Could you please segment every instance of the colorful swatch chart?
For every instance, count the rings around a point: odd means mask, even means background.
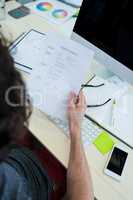
[[[63,3],[56,0],[44,0],[40,1],[41,0],[27,4],[27,7],[30,8],[31,12],[36,14],[51,22],[51,23],[62,24],[64,23],[75,14],[77,10],[76,9]]]
[[[40,3],[36,5],[36,8],[41,11],[45,11],[43,12],[47,11],[50,11],[53,7],[53,5],[51,3],[47,2],[40,2]]]
[[[58,18],[56,19],[61,19],[65,18],[68,14],[67,11],[60,9],[56,9],[58,10],[54,10],[52,13],[53,17]]]

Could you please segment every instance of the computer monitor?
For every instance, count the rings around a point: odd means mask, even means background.
[[[107,74],[116,75],[121,79],[126,81],[129,83],[133,84],[133,30],[132,26],[130,22],[133,17],[133,8],[131,0],[125,1],[127,0],[83,0],[83,2],[76,22],[74,28],[72,35],[72,39],[86,46],[91,49],[95,52],[94,59],[98,65],[97,65],[101,70],[100,66],[104,66],[105,71],[107,71]],[[128,118],[127,123],[123,122],[123,126],[120,125],[122,129],[116,129],[113,125],[109,125],[105,122],[100,122],[100,125],[113,135],[115,136],[124,142],[129,146],[133,148],[133,144],[132,125],[132,114],[126,118]],[[87,114],[91,120],[99,123],[97,117],[93,117],[88,110]],[[130,104],[130,108],[128,107],[128,112],[133,110],[132,101],[132,96],[129,95],[130,101],[128,101]],[[130,128],[128,123],[130,120]],[[117,118],[120,119],[121,115]],[[119,126],[120,121],[117,125]],[[96,67],[92,67],[92,69]]]
[[[130,21],[133,17],[132,7],[132,1],[120,0],[110,0],[106,1],[96,0],[83,0],[83,1],[72,35],[72,39],[77,41],[90,48],[94,50],[95,54],[95,60],[104,66],[105,66],[111,71],[122,79],[127,81],[133,84],[133,30]]]

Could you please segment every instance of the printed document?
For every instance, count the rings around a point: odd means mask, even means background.
[[[50,116],[58,118],[64,121],[66,119],[68,95],[72,91],[78,94],[82,83],[83,83],[90,68],[91,62],[93,58],[93,52],[87,48],[69,39],[64,38],[54,33],[48,33],[45,42],[45,49],[42,43],[43,57],[41,52],[36,60],[35,64],[38,67],[33,67],[33,71],[31,75],[31,78],[29,86],[33,101],[34,105],[43,111]],[[41,45],[40,48],[41,51]]]

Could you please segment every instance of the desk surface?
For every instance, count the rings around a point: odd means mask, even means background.
[[[133,151],[124,145],[129,153],[127,169],[125,173],[125,179],[119,183],[109,177],[103,174],[103,170],[106,163],[107,157],[100,154],[93,145],[86,147],[85,151],[89,166],[91,170],[94,188],[95,196],[100,200],[131,200],[133,195],[132,189],[133,175],[132,171],[133,167]],[[41,143],[45,145],[62,164],[67,168],[68,160],[69,156],[70,144],[69,138],[63,134],[61,130],[57,127],[50,121],[46,118],[45,114],[34,108],[32,116],[30,120],[30,129],[34,136],[39,139]],[[39,17],[32,14],[28,16],[18,20],[16,20],[7,15],[5,20],[1,21],[0,22],[7,36],[13,37],[11,38],[14,39],[22,33],[32,28],[36,29],[40,31],[46,31],[51,29],[51,28],[59,31],[69,37],[73,26],[73,21],[69,22],[65,25],[57,27],[50,25]],[[7,11],[11,9],[16,8],[19,4],[13,1],[11,1],[6,4]],[[97,62],[93,62],[93,66],[101,67]],[[25,80],[29,79],[27,74],[23,74]],[[11,36],[10,35],[11,32]]]

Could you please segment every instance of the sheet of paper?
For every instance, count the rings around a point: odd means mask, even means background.
[[[86,94],[87,101],[90,105],[99,104],[101,104],[108,100],[108,99],[113,98],[120,98],[118,97],[122,95],[121,94],[125,92],[128,88],[127,87],[123,89],[124,88],[121,88],[115,84],[107,81],[97,76],[88,84],[95,86],[102,84],[104,84],[103,86],[97,87],[88,87],[84,88],[85,96]]]
[[[77,95],[85,78],[87,73],[89,72],[89,68],[93,57],[93,52],[87,48],[71,40],[63,38],[58,36],[53,33],[48,35],[45,45],[47,50],[44,52],[44,56],[40,56],[37,60],[38,64],[38,68],[34,68],[31,79],[30,84],[30,90],[33,97],[34,105],[35,105],[49,115],[64,120],[66,119],[66,114],[68,95],[73,90]]]
[[[45,45],[46,35],[35,30],[32,30],[27,33],[23,35],[12,45],[10,52],[14,60],[17,64],[17,68],[18,68],[23,71],[25,71],[29,73],[31,73],[33,66],[36,67],[37,67],[37,65],[35,66],[36,60],[41,56],[43,57]]]
[[[26,6],[29,8],[30,8],[31,12],[40,16],[46,20],[47,20],[52,23],[56,24],[60,24],[59,25],[64,23],[76,13],[77,9],[74,8],[61,2],[54,0],[40,1],[40,0],[35,2],[27,4]]]
[[[133,109],[133,95],[131,94],[127,94],[129,95],[125,95],[122,97],[117,101],[116,100],[116,104],[114,108],[113,116],[114,122],[114,128],[119,131],[117,132],[119,133],[121,138],[126,141],[130,144],[132,143],[133,144],[132,140],[133,141]]]
[[[124,90],[125,88],[125,90],[130,87],[129,83],[120,79],[118,76],[114,75],[110,77],[106,80],[110,83],[111,83],[115,84],[118,88],[122,89],[121,88]]]
[[[88,108],[86,112],[87,114],[97,120],[105,123],[109,125],[112,125],[111,122],[113,102],[114,99],[117,99],[123,94],[127,91],[128,87],[123,87],[121,88],[115,84],[111,82],[109,82],[97,76],[88,84],[94,85],[95,86],[100,84],[104,84],[103,86],[97,87],[90,87],[84,88],[84,92],[86,97],[87,105],[97,105],[102,104],[108,100],[108,99],[112,99],[111,101],[104,105],[100,107],[96,107]]]

